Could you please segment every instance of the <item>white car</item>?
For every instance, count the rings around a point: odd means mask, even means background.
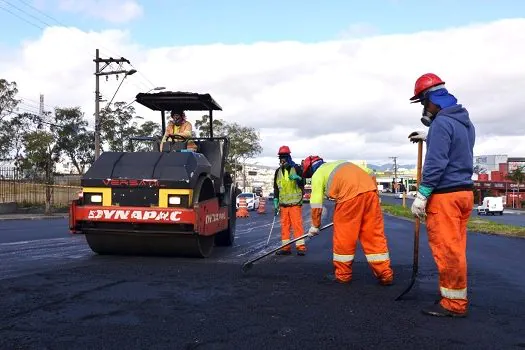
[[[246,198],[247,208],[249,210],[255,210],[259,208],[260,203],[259,196],[258,196],[254,193],[242,193],[237,196],[236,201],[236,207],[238,210],[239,206],[239,201],[241,197]]]

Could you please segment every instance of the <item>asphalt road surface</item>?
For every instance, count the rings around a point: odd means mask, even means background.
[[[216,249],[214,257],[207,259],[160,258],[98,256],[90,251],[82,236],[69,236],[65,220],[20,221],[0,222],[0,349],[369,349],[373,348],[408,349],[516,349],[525,347],[525,280],[523,270],[525,263],[525,240],[498,236],[471,234],[468,241],[470,314],[466,319],[435,318],[421,314],[419,310],[437,298],[437,276],[423,228],[420,253],[420,273],[414,289],[401,301],[393,301],[408,284],[412,266],[413,223],[385,215],[386,228],[396,279],[394,286],[380,287],[373,278],[359,247],[352,285],[330,284],[322,278],[331,271],[331,228],[308,242],[308,256],[271,256],[258,262],[246,273],[241,272],[241,264],[263,252],[272,219],[271,214],[261,215],[252,212],[250,218],[238,220],[238,235],[234,247]],[[269,249],[279,245],[279,223],[276,223]],[[330,222],[332,204],[328,204],[323,223]],[[304,206],[305,228],[309,225],[308,206]]]
[[[525,213],[519,214],[504,209],[504,213],[502,216],[496,215],[484,215],[478,216],[476,210],[473,211],[471,216],[489,220],[502,224],[512,225],[519,226],[525,226]],[[393,204],[402,205],[402,199],[397,198],[390,194],[386,195],[381,195],[381,200],[385,203]],[[409,209],[413,202],[413,197],[406,197],[406,205]]]

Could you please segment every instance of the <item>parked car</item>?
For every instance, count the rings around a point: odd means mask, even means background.
[[[245,192],[240,194],[236,197],[236,208],[239,208],[239,201],[241,197],[246,198],[247,208],[249,210],[255,210],[259,208],[260,203],[259,196],[258,196],[254,193],[249,193]]]
[[[273,200],[274,198],[274,193],[272,192],[271,191],[268,195],[268,200]]]

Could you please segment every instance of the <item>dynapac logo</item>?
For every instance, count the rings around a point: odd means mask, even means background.
[[[97,220],[131,220],[146,221],[169,222],[177,222],[181,220],[180,216],[183,211],[173,211],[151,210],[132,210],[110,209],[99,209],[95,210],[90,210],[88,214],[88,219]]]
[[[159,180],[153,179],[140,179],[142,180],[134,179],[104,179],[103,182],[105,186],[117,186],[140,187],[160,187]]]

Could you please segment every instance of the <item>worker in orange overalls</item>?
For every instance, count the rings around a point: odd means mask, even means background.
[[[358,166],[350,162],[344,161],[325,162],[318,156],[308,156],[302,163],[304,178],[312,177],[311,184],[312,190],[310,199],[311,215],[311,226],[308,232],[312,236],[318,234],[321,224],[322,204],[325,196],[336,201],[333,219],[333,263],[335,270],[335,274],[326,276],[332,281],[342,283],[349,283],[352,278],[352,269],[356,248],[357,240],[359,240],[363,248],[365,255],[374,275],[381,285],[392,285],[394,274],[390,264],[389,250],[384,232],[384,223],[377,188],[377,184],[369,174]]]
[[[426,141],[427,149],[424,163],[421,183],[411,209],[414,215],[426,219],[429,245],[439,272],[439,283],[441,298],[439,302],[421,311],[428,315],[464,317],[467,313],[468,304],[467,291],[467,263],[466,258],[467,224],[473,208],[474,199],[473,192],[473,149],[475,141],[475,128],[470,120],[468,112],[445,87],[445,82],[435,74],[427,73],[418,78],[415,84],[414,95],[411,99],[412,103],[420,102],[423,106],[422,123],[429,128],[428,135],[423,131],[412,132],[409,137],[412,142]]]
[[[276,169],[274,177],[274,207],[275,215],[280,214],[281,228],[281,243],[285,244],[289,242],[291,237],[291,230],[292,228],[294,237],[298,237],[304,234],[302,214],[302,202],[304,191],[304,182],[301,176],[301,167],[294,162],[291,157],[291,152],[288,146],[281,146],[278,151],[280,166]],[[305,241],[303,239],[296,241],[297,255],[304,256],[306,252],[306,248]],[[291,247],[289,245],[275,252],[278,255],[291,255]]]
[[[178,135],[187,138],[192,137],[192,124],[186,120],[186,116],[184,110],[171,110],[171,120],[169,121],[160,145],[160,149],[162,152],[163,145],[166,141],[168,135]],[[187,140],[187,149],[189,150],[196,151],[197,147],[195,143],[191,140]],[[173,138],[172,142],[182,142],[182,139],[177,138]]]

